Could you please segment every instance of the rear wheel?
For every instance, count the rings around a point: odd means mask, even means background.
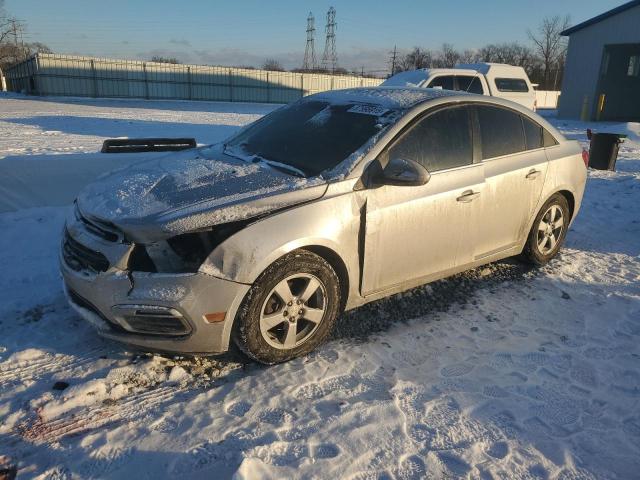
[[[300,249],[285,256],[275,262],[263,272],[245,297],[234,325],[233,340],[248,356],[262,363],[270,364],[282,362],[308,353],[327,338],[339,313],[340,297],[339,279],[329,264],[320,256]]]
[[[567,200],[563,195],[558,193],[553,195],[544,205],[540,210],[534,221],[522,254],[523,259],[536,265],[543,265],[556,256],[565,239],[569,223],[569,209]]]

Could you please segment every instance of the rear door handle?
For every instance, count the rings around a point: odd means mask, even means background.
[[[466,203],[470,202],[474,200],[480,196],[480,192],[473,192],[473,190],[468,190],[463,192],[461,196],[457,197],[457,201],[460,202]]]
[[[531,180],[535,179],[539,176],[541,172],[539,170],[533,169],[531,170],[530,170],[526,176],[527,179]]]

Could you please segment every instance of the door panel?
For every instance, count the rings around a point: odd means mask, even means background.
[[[640,121],[640,43],[633,44],[613,45],[606,45],[604,55],[598,87],[598,94],[594,100],[596,104],[594,119],[632,121]],[[602,112],[598,114],[599,100],[603,94]]]
[[[476,260],[515,246],[526,234],[526,229],[539,201],[547,170],[547,159],[544,149],[537,149],[490,160],[484,162],[485,186],[481,228],[476,246]]]
[[[429,182],[425,185],[417,187],[395,186],[384,186],[367,192],[365,251],[362,293],[368,295],[413,280],[469,263],[474,259],[474,246],[484,199],[484,177],[482,164],[474,164],[455,169],[433,173]]]

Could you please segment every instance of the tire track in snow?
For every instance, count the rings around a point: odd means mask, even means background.
[[[82,366],[95,362],[97,358],[106,353],[108,350],[101,348],[95,348],[87,352],[81,356],[74,356],[62,354],[54,354],[46,353],[42,356],[32,361],[26,360],[16,362],[10,359],[0,364],[0,386],[13,383],[19,380],[34,379],[39,379],[48,375],[50,376],[59,372],[70,371]]]
[[[36,443],[52,443],[72,435],[76,435],[100,428],[105,425],[138,418],[169,400],[179,400],[179,394],[184,392],[186,388],[169,385],[144,391],[129,397],[124,401],[96,408],[89,407],[80,413],[63,415],[64,416],[49,421],[45,419],[37,412],[35,420],[25,422],[17,427],[17,433],[26,440]]]

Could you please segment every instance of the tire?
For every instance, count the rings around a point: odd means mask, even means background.
[[[261,274],[249,291],[244,299],[234,323],[232,337],[236,345],[247,355],[254,360],[266,364],[280,363],[309,353],[325,340],[332,330],[340,310],[341,300],[340,281],[330,264],[320,256],[304,250],[297,250],[278,259]]]
[[[540,266],[544,265],[557,255],[565,239],[569,224],[570,216],[568,203],[566,199],[562,194],[557,193],[550,197],[545,203],[538,213],[534,221],[521,256],[523,260],[529,263]]]

